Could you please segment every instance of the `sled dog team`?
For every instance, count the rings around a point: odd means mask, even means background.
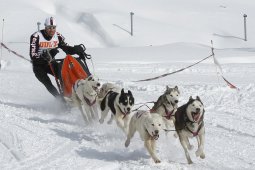
[[[204,106],[201,100],[198,96],[195,98],[190,97],[187,103],[179,107],[178,106],[180,92],[177,86],[171,88],[167,86],[165,92],[158,98],[151,110],[132,110],[135,103],[135,98],[130,90],[126,91],[112,83],[106,83],[101,85],[92,75],[84,80],[83,79],[77,80],[72,89],[72,94],[71,98],[66,98],[67,102],[79,108],[86,124],[90,124],[94,121],[98,121],[102,124],[109,113],[111,114],[110,119],[106,122],[110,125],[114,119],[117,125],[127,136],[125,143],[125,147],[128,147],[136,131],[138,131],[140,138],[144,141],[144,145],[155,163],[161,163],[160,159],[157,157],[155,149],[156,147],[156,141],[159,137],[160,130],[170,131],[171,127],[175,127],[176,134],[184,150],[186,158],[189,164],[193,163],[188,152],[194,147],[190,144],[189,139],[195,137],[197,140],[198,148],[196,152],[196,156],[205,159],[204,148],[205,133],[204,122]],[[98,114],[98,105],[101,111],[101,115]]]

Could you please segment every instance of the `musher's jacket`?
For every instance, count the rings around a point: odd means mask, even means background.
[[[63,40],[65,40],[63,36],[60,33],[56,32],[55,33],[52,37],[47,36],[46,32],[45,30],[41,30],[31,35],[30,40],[30,57],[34,65],[35,64],[45,64],[47,63],[41,55],[44,49],[50,49],[58,47],[62,49],[62,47],[67,46],[69,45]]]

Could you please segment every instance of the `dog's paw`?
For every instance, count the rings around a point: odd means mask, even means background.
[[[154,161],[156,163],[161,163],[161,161],[157,158],[155,158]]]
[[[128,147],[130,143],[130,139],[127,139],[125,142],[125,147]]]
[[[195,154],[196,154],[197,157],[201,157],[199,156],[203,155],[203,151],[200,149],[198,149]]]
[[[112,124],[112,120],[108,120],[107,123],[107,124],[111,125],[109,124]]]
[[[190,160],[188,160],[188,164],[192,164],[194,163]]]
[[[100,124],[103,124],[104,123],[104,119],[99,119]]]
[[[205,154],[203,152],[200,156],[201,159],[204,159],[205,158]]]
[[[195,147],[193,145],[188,145],[188,150],[191,150]]]

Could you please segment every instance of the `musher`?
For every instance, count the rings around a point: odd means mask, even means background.
[[[85,48],[80,45],[76,45],[73,47],[69,46],[65,41],[65,38],[59,33],[55,31],[57,26],[56,21],[54,17],[47,17],[44,24],[46,28],[32,34],[30,40],[30,55],[32,62],[33,67],[33,71],[36,77],[47,89],[54,97],[62,99],[61,95],[56,88],[52,83],[48,75],[46,74],[50,74],[54,76],[58,79],[60,79],[61,64],[60,64],[54,60],[55,55],[59,52],[57,48],[61,48],[65,53],[70,55],[77,54],[79,55],[84,53]],[[50,66],[52,66],[54,73],[52,71]]]

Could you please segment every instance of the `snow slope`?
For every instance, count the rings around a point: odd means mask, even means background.
[[[172,133],[166,135],[162,132],[157,143],[157,152],[162,162],[156,165],[149,156],[137,134],[133,138],[129,147],[124,148],[125,136],[115,124],[111,125],[96,123],[90,126],[85,125],[77,108],[73,108],[71,114],[61,111],[55,100],[36,79],[32,72],[31,64],[3,49],[1,61],[2,65],[0,72],[0,168],[5,170],[50,169],[110,169],[197,169],[255,169],[255,136],[253,132],[255,127],[254,103],[255,89],[254,75],[255,71],[255,22],[251,19],[255,17],[254,7],[255,3],[251,0],[240,1],[236,0],[156,0],[110,0],[106,1],[78,0],[53,1],[47,0],[40,1],[24,0],[1,0],[0,16],[5,19],[3,40],[8,47],[28,58],[29,36],[37,30],[37,21],[43,23],[45,17],[52,15],[58,19],[58,30],[66,37],[66,41],[71,45],[83,43],[87,46],[87,53],[91,54],[93,58],[88,63],[91,70],[102,82],[112,82],[132,91],[138,104],[156,100],[163,92],[167,84],[171,87],[178,85],[181,92],[180,105],[184,104],[190,96],[200,96],[205,106],[206,113],[205,118],[206,136],[205,151],[206,158],[202,160],[195,157],[196,144],[195,139],[191,140],[195,147],[190,153],[194,164],[188,165],[182,148],[178,140],[173,137]],[[221,66],[224,77],[240,89],[231,89],[216,72],[216,68],[212,58],[176,74],[152,81],[142,82],[133,82],[142,79],[149,78],[177,70],[188,66],[206,57],[211,55],[211,39],[215,48],[215,55]],[[243,13],[248,14],[247,21],[247,29],[248,41],[243,40]],[[130,11],[134,12],[134,36],[130,36]],[[57,56],[62,59],[65,54],[61,53]]]

